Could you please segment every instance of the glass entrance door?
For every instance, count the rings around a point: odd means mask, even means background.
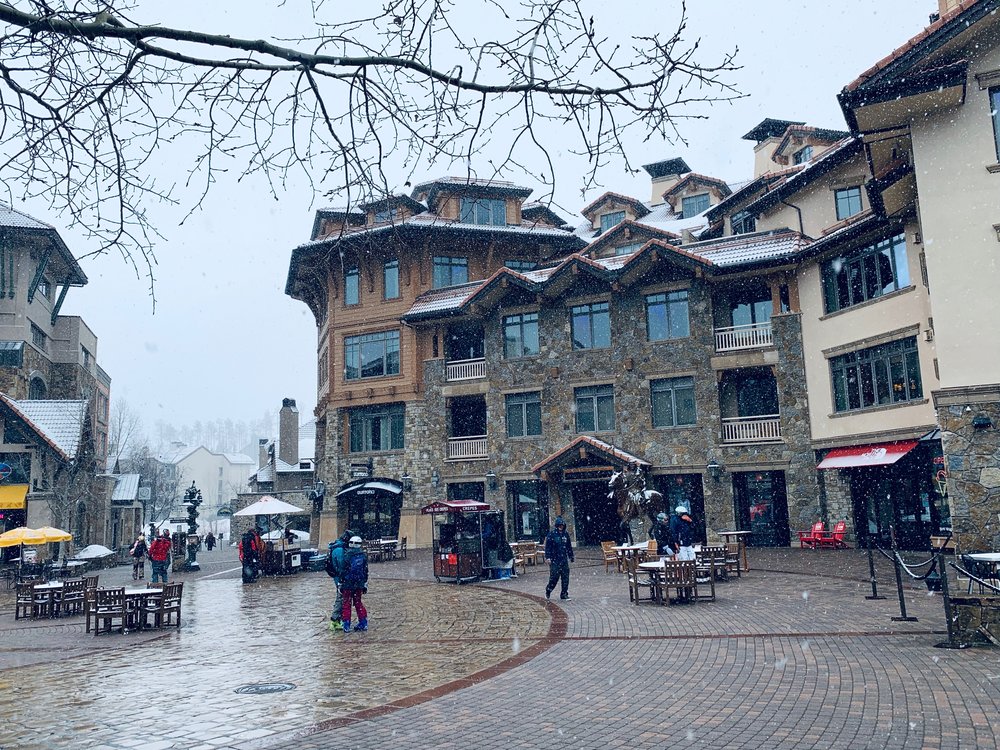
[[[733,474],[735,513],[739,530],[751,531],[748,541],[750,546],[764,547],[787,546],[789,542],[789,533],[787,502],[784,472],[778,471],[767,471],[763,472],[738,472]]]

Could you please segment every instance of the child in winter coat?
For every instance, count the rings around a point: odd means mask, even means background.
[[[351,631],[351,608],[352,602],[358,618],[356,630],[363,631],[368,629],[367,616],[367,611],[362,601],[362,595],[367,592],[367,585],[369,572],[367,558],[362,548],[362,539],[357,536],[351,536],[345,557],[343,568],[340,579],[340,589],[343,599],[342,613],[341,611],[343,631],[347,633]]]
[[[140,533],[129,551],[129,555],[133,558],[133,571],[132,580],[144,580],[144,562],[148,552],[148,547],[145,540],[145,536]]]

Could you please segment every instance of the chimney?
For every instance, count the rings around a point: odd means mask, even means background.
[[[943,17],[961,5],[962,0],[938,0],[939,11],[939,17]]]
[[[282,406],[279,412],[279,430],[278,434],[279,444],[279,451],[278,456],[283,462],[297,467],[299,459],[298,451],[299,435],[299,416],[294,399],[286,398],[282,402]]]
[[[258,468],[262,468],[268,464],[268,453],[267,448],[268,438],[258,438]]]

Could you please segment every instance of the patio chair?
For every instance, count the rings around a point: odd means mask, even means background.
[[[526,574],[526,561],[525,556],[523,553],[521,543],[511,547],[513,554],[512,569],[516,575],[517,566],[520,566],[522,574]]]
[[[362,548],[370,562],[379,562],[383,560],[383,549],[380,538],[373,540],[363,540],[362,544]]]
[[[662,574],[661,586],[663,587],[663,598],[665,603],[670,603],[669,592],[672,588],[678,593],[678,600],[698,601],[699,595],[695,561],[665,561]]]
[[[80,613],[84,607],[85,580],[81,578],[75,579],[65,579],[63,583],[61,594],[61,609],[63,614],[75,615]]]
[[[95,574],[96,575],[89,575],[83,576],[85,583],[85,589],[95,589],[98,587],[99,575]]]
[[[617,551],[613,548],[616,546],[614,541],[602,541],[601,545],[603,557],[607,573],[611,565],[615,566],[617,571],[621,573],[621,566]]]
[[[742,569],[740,555],[740,544],[737,542],[727,542],[725,546],[725,555],[724,562],[727,578],[735,573],[738,578],[741,577],[741,573]]]
[[[825,524],[821,521],[814,523],[811,529],[807,531],[799,531],[800,548],[807,548],[815,549],[818,547],[819,541],[825,534]]]
[[[16,586],[15,601],[15,619],[27,618],[36,616],[35,600],[34,593],[34,583],[18,583]]]
[[[97,589],[96,596],[92,611],[92,615],[94,619],[94,632],[95,636],[104,631],[110,633],[115,625],[115,621],[118,621],[120,630],[124,633],[127,627],[127,613],[124,587],[112,589]]]
[[[647,549],[642,551],[641,554],[643,561],[655,561],[659,559],[658,549],[658,545],[656,541],[652,539],[647,541]]]
[[[703,565],[711,564],[714,569],[714,576],[716,580],[728,580],[728,571],[726,567],[726,548],[721,545],[703,545],[700,551],[701,557],[704,561]],[[696,560],[698,558],[696,553]]]
[[[525,564],[535,566],[538,564],[537,555],[538,551],[536,542],[530,541],[532,542],[520,542],[518,553],[524,558]]]
[[[96,601],[97,587],[87,588],[85,579],[83,606],[83,612],[85,619],[85,632],[90,634],[92,626],[92,622]]]
[[[400,540],[397,551],[397,559],[406,559],[407,555],[407,537],[403,536]]]
[[[974,587],[978,588],[978,594],[994,594],[993,590],[987,587],[984,583],[1000,587],[1000,583],[997,579],[997,574],[995,564],[988,561],[975,560],[968,554],[960,554],[961,567],[969,574],[980,580],[968,579],[967,593],[972,594]]]
[[[821,535],[816,544],[816,548],[845,549],[850,547],[844,539],[846,532],[846,521],[837,521],[832,532]]]
[[[695,576],[697,585],[702,587],[701,591],[705,592],[707,586],[707,593],[702,593],[696,588],[694,593],[695,599],[702,600],[715,601],[715,583],[718,569],[716,565],[716,557],[714,549],[704,547],[696,553],[695,568]]]
[[[644,588],[649,590],[649,602],[658,602],[659,586],[656,576],[652,576],[646,571],[639,568],[639,560],[637,556],[630,556],[626,558],[627,580],[629,588],[630,602],[638,605],[642,599],[641,593]]]
[[[183,582],[163,584],[160,594],[149,598],[143,607],[141,623],[156,628],[160,628],[166,625],[173,625],[179,628],[180,624],[181,603]],[[152,617],[152,625],[149,624],[149,617]]]

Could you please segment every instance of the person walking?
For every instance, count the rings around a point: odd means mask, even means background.
[[[211,552],[214,548],[216,544],[216,540],[214,534],[210,531],[205,538],[205,542],[207,551]]]
[[[670,521],[670,530],[674,539],[674,547],[677,551],[676,559],[681,561],[696,560],[693,547],[694,539],[694,524],[687,507],[679,504],[675,509],[675,515]]]
[[[336,596],[331,612],[329,626],[331,630],[343,630],[342,622],[343,596],[341,592],[341,582],[349,540],[354,536],[353,531],[347,529],[339,538],[330,543],[328,547],[329,551],[325,569],[327,573],[334,581]]]
[[[341,613],[343,633],[351,632],[351,606],[353,605],[358,618],[355,630],[365,632],[368,628],[367,611],[362,600],[362,595],[367,592],[368,573],[369,574],[367,557],[362,549],[362,538],[357,535],[350,537],[345,556],[340,585],[343,602]]]
[[[144,580],[144,563],[149,550],[144,534],[139,533],[135,541],[129,551],[129,555],[133,558],[133,569],[132,580]]]
[[[161,533],[149,546],[148,555],[152,563],[152,582],[162,581],[164,583],[168,583],[168,571],[172,547],[169,529],[164,528]]]
[[[652,529],[652,538],[657,542],[657,554],[660,556],[673,556],[675,553],[675,539],[666,513],[661,512],[656,515],[656,521]]]
[[[561,578],[561,588],[560,599],[569,601],[569,563],[575,561],[574,553],[571,544],[570,538],[566,530],[566,525],[561,515],[555,519],[554,529],[545,537],[545,557],[550,563],[550,575],[545,591],[547,600]]]

